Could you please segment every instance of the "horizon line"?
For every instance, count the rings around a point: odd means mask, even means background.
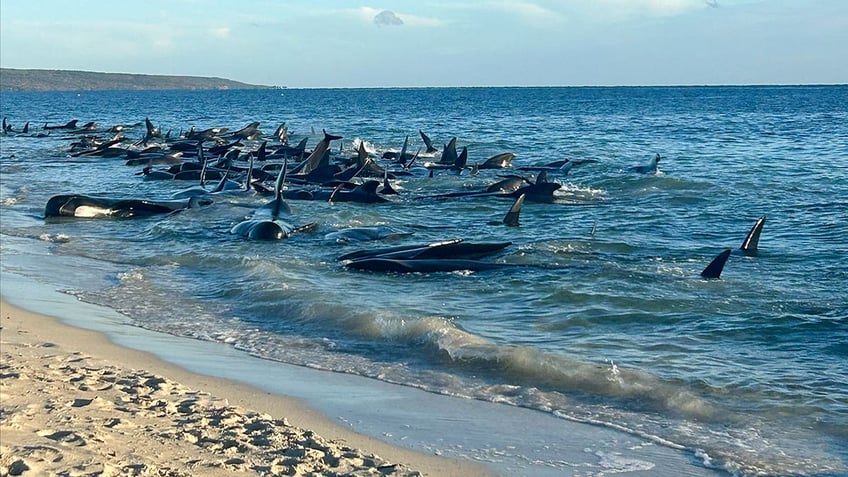
[[[72,72],[114,75],[179,77],[221,80],[233,82],[266,89],[392,89],[481,88],[618,88],[689,87],[788,87],[847,86],[848,82],[823,82],[801,83],[788,82],[762,83],[716,83],[640,84],[546,84],[508,85],[461,85],[371,86],[305,86],[271,85],[252,83],[243,80],[233,79],[221,76],[206,76],[194,74],[135,73],[69,69],[41,68],[20,68],[0,66],[0,69],[54,72]],[[19,90],[3,92],[34,92],[39,90]],[[237,90],[243,88],[229,88],[229,90]]]

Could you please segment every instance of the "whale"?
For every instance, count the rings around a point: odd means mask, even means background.
[[[268,159],[276,159],[286,157],[299,157],[305,153],[308,138],[304,137],[296,146],[291,146],[287,143],[277,147],[274,150],[268,157]]]
[[[719,279],[727,261],[731,253],[731,249],[725,249],[713,259],[701,273],[701,277],[708,279]]]
[[[478,166],[480,170],[491,169],[502,169],[511,167],[513,159],[515,158],[515,154],[511,152],[507,152],[505,153],[501,153],[491,157]]]
[[[456,147],[457,137],[452,137],[448,143],[444,147],[440,159],[435,163],[437,164],[448,165],[453,166],[456,162],[458,158]]]
[[[256,139],[262,135],[261,131],[258,128],[261,122],[255,121],[238,130],[231,133],[225,135],[224,137],[228,139],[237,139],[235,140],[244,139],[249,140]]]
[[[228,128],[224,127],[224,128],[217,127],[209,128],[199,131],[198,132],[193,126],[184,136],[186,140],[195,141],[207,141],[212,140],[216,137],[221,135],[227,132]]]
[[[251,219],[245,220],[232,227],[230,233],[254,240],[279,240],[288,238],[296,229],[290,224],[277,218],[278,219]]]
[[[79,134],[91,132],[95,132],[97,129],[97,124],[93,121],[91,121],[78,128],[72,130],[68,132],[71,134]]]
[[[99,157],[118,157],[125,154],[126,150],[122,148],[114,147],[121,143],[124,140],[122,132],[118,132],[111,139],[98,144],[92,149],[82,151],[71,154],[71,157],[90,157],[94,156]]]
[[[77,127],[78,120],[74,119],[63,125],[49,125],[45,123],[42,129],[48,130],[61,129],[76,129]]]
[[[766,220],[766,216],[761,216],[752,227],[739,248],[745,256],[756,256],[758,252],[758,245],[761,233]]]
[[[373,159],[369,157],[364,142],[360,142],[355,161],[355,163],[338,173],[334,175],[334,179],[342,181],[349,181],[357,176],[362,177],[383,178],[387,177],[393,179],[397,178],[385,169],[379,166]]]
[[[466,191],[451,192],[442,194],[416,197],[415,199],[438,199],[458,197],[504,197],[509,196],[517,191],[523,186],[534,184],[524,177],[516,175],[510,175],[497,182],[488,186],[484,190]]]
[[[121,218],[142,217],[160,214],[168,214],[188,209],[212,204],[212,200],[195,197],[181,200],[122,199],[74,194],[51,196],[45,208],[45,218],[56,217],[99,218]]]
[[[284,122],[276,128],[273,134],[273,138],[274,136],[280,143],[284,145],[288,144],[288,128]]]
[[[526,200],[531,202],[552,203],[555,199],[553,194],[563,186],[556,182],[548,182],[546,171],[542,171],[537,175],[535,183],[528,183],[520,187],[516,190],[510,193],[501,194],[502,197],[518,197],[524,194]]]
[[[346,202],[369,203],[384,203],[390,201],[378,194],[378,188],[383,185],[380,181],[374,180],[369,180],[357,186],[351,190],[343,190],[344,183],[337,185],[328,198],[328,202]]]
[[[465,259],[421,259],[407,260],[384,258],[378,257],[352,261],[345,264],[346,268],[358,270],[403,273],[429,273],[438,272],[471,271],[475,272],[503,268],[511,265]]]
[[[409,143],[409,137],[408,134],[405,138],[403,145],[400,152],[386,151],[382,154],[382,159],[393,160],[393,162],[402,166],[406,166],[410,162],[414,156],[408,153],[407,151]]]
[[[412,232],[402,232],[387,226],[372,226],[368,227],[351,227],[328,233],[324,236],[324,240],[328,242],[343,243],[368,241],[388,239],[396,239],[412,235]]]
[[[307,175],[317,169],[324,162],[325,154],[329,152],[330,146],[332,141],[342,139],[342,136],[332,135],[326,132],[326,130],[322,130],[324,137],[319,142],[307,158],[291,171],[294,174],[300,174]]]
[[[657,153],[647,164],[630,167],[627,171],[643,174],[658,173],[658,162],[660,162],[661,158],[660,154]]]
[[[287,171],[287,160],[279,172],[275,187],[275,198],[255,210],[250,218],[242,221],[231,228],[230,233],[254,240],[279,240],[287,238],[293,233],[314,227],[314,223],[297,228],[280,218],[280,215],[292,213],[290,207],[283,198],[282,190]]]
[[[471,260],[487,257],[498,253],[511,244],[511,242],[466,242],[462,239],[452,239],[446,241],[373,249],[359,250],[339,256],[337,260],[341,261],[350,260],[359,260],[369,258],[378,258],[408,260],[421,259],[448,259],[453,258]]]
[[[162,136],[161,130],[153,125],[149,118],[145,118],[145,123],[146,131],[144,137],[136,143],[136,145],[141,144],[146,146],[149,141],[155,138],[161,138]]]

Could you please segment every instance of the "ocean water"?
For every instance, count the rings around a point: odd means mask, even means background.
[[[169,216],[128,219],[43,219],[49,197],[66,193],[164,199],[195,184],[182,181],[145,181],[120,158],[70,158],[75,135],[53,130],[47,138],[13,133],[0,137],[0,243],[2,270],[63,283],[62,291],[121,312],[132,325],[175,335],[225,343],[263,359],[364,376],[453,396],[521,406],[569,420],[609,426],[688,453],[700,464],[739,475],[846,475],[848,469],[848,86],[761,87],[492,88],[28,93],[2,93],[0,112],[18,131],[27,120],[34,134],[45,124],[96,121],[101,130],[116,124],[136,124],[148,117],[165,132],[228,126],[233,131],[255,120],[268,136],[284,121],[294,142],[305,136],[311,149],[325,130],[345,137],[334,144],[334,153],[349,157],[352,144],[364,141],[374,153],[399,149],[407,135],[413,152],[422,146],[417,131],[424,130],[439,147],[453,137],[468,150],[470,165],[502,152],[515,152],[515,168],[565,159],[584,161],[567,173],[548,176],[562,185],[554,203],[525,203],[519,228],[489,224],[502,218],[513,201],[502,198],[421,199],[427,195],[480,189],[517,170],[411,176],[395,182],[400,194],[384,205],[291,200],[293,224],[317,223],[317,229],[274,242],[251,241],[229,234],[230,228],[268,199],[250,194],[214,196],[214,205]],[[346,269],[337,256],[360,249],[455,239],[512,243],[490,261],[523,266],[484,271],[419,274],[359,272]],[[341,243],[327,236],[335,230],[381,225],[410,235],[368,242]],[[757,257],[744,256],[736,249],[759,216],[767,217]],[[701,279],[699,272],[724,248],[735,249],[719,281]],[[658,153],[663,156],[656,175],[629,172]],[[126,132],[135,141],[145,132],[140,124]],[[257,148],[259,141],[244,141],[246,151]]]

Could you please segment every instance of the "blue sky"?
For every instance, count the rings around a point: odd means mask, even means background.
[[[176,74],[223,77],[251,83],[297,87],[390,87],[423,86],[764,84],[848,83],[848,0],[535,0],[527,1],[475,0],[366,0],[367,4],[346,1],[204,0],[3,0],[0,4],[0,63],[3,67],[59,69],[156,74]]]

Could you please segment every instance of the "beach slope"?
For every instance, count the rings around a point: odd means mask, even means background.
[[[2,302],[0,338],[0,475],[146,475],[169,476],[210,475],[455,475],[469,476],[490,474],[483,466],[417,453],[351,432],[295,400],[266,393],[231,381],[194,374],[160,360],[147,353],[116,346],[100,333],[70,327],[46,316],[35,314]]]

